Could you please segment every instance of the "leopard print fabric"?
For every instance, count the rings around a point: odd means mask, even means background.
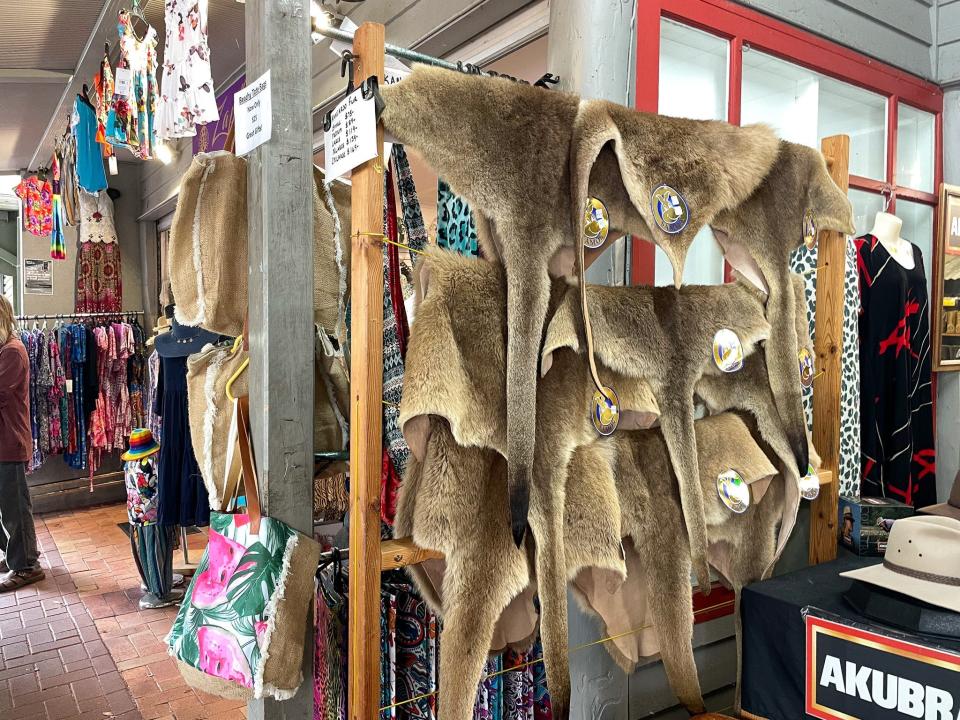
[[[846,238],[845,243],[845,262],[841,370],[840,409],[840,451],[839,466],[840,494],[859,498],[860,488],[860,383],[858,317],[860,308],[856,251],[852,239]],[[791,261],[791,270],[803,276],[807,306],[807,315],[811,338],[815,338],[816,272],[819,244],[810,249],[802,246],[794,252]],[[803,390],[803,399],[808,425],[812,428],[812,406],[813,390],[816,386],[815,380],[813,387]]]
[[[442,248],[446,248],[466,256],[477,256],[477,249],[478,245],[476,228],[470,207],[464,199],[453,193],[442,178],[438,181],[437,228],[437,245]]]

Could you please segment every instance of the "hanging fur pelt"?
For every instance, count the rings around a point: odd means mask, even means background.
[[[562,284],[555,289],[547,339],[536,424],[537,441],[530,511],[531,538],[521,551],[510,542],[509,518],[500,500],[505,498],[505,334],[503,270],[497,265],[433,250],[421,265],[420,280],[425,289],[412,331],[400,421],[415,460],[401,488],[395,532],[411,536],[419,545],[444,552],[447,565],[440,595],[431,589],[431,566],[411,570],[430,601],[445,611],[444,647],[454,647],[449,672],[458,680],[441,684],[441,703],[450,718],[466,717],[472,704],[472,683],[478,679],[497,620],[508,605],[530,587],[532,567],[541,600],[544,652],[555,713],[564,718],[568,700],[566,584],[585,564],[609,570],[612,584],[624,574],[617,510],[606,509],[591,523],[570,514],[564,527],[566,508],[584,498],[606,508],[600,486],[568,494],[568,476],[606,476],[613,444],[598,440],[588,419],[593,385],[578,341],[579,320]],[[625,422],[640,428],[665,415],[680,417],[682,422],[669,421],[669,430],[694,487],[680,483],[676,495],[700,498],[700,527],[707,526],[693,417],[693,389],[709,380],[715,403],[752,410],[792,470],[791,483],[799,481],[771,391],[757,343],[768,335],[761,293],[744,283],[725,286],[681,288],[589,288],[587,301],[603,305],[597,321],[605,373],[618,379]],[[740,373],[712,378],[712,337],[719,327],[737,331],[754,374],[750,383],[726,383]],[[684,542],[693,531],[682,521],[668,530]],[[667,404],[667,413],[649,388],[656,384]],[[672,474],[662,474],[658,481],[670,486]],[[567,536],[571,527],[577,533],[573,543]],[[528,637],[530,630],[513,634],[515,638]],[[669,356],[659,348],[679,348]]]
[[[754,192],[777,156],[777,142],[771,130],[763,126],[735,127],[725,123],[664,117],[624,109],[612,127],[623,141],[592,146],[611,120],[588,110],[599,107],[572,94],[544,90],[504,80],[476,77],[418,65],[404,81],[382,89],[385,108],[382,118],[385,129],[399,141],[414,149],[469,203],[478,221],[479,238],[485,257],[501,261],[505,271],[507,305],[506,420],[509,502],[512,532],[518,545],[525,532],[534,458],[538,352],[547,317],[550,295],[549,266],[573,268],[572,263],[556,262],[558,253],[581,247],[584,201],[574,189],[583,185],[571,170],[596,165],[610,172],[590,181],[589,193],[611,204],[610,229],[653,239],[679,268],[692,239],[718,212],[735,208]],[[653,190],[665,183],[682,196],[689,212],[683,225],[664,232],[654,220]],[[593,384],[616,387],[609,377],[601,382],[591,360]],[[584,163],[581,143],[590,143],[590,160]]]

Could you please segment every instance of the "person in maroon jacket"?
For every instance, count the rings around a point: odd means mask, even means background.
[[[26,466],[32,455],[32,442],[29,412],[29,364],[26,350],[16,334],[12,307],[6,297],[0,296],[0,549],[5,557],[0,562],[0,593],[12,591],[43,579],[44,573],[38,561],[39,554],[32,512],[32,505],[25,474]]]

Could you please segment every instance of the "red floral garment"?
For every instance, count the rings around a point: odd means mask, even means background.
[[[117,243],[86,242],[81,244],[77,261],[76,300],[75,306],[77,312],[120,312],[122,308],[122,287],[120,250]]]
[[[34,176],[22,180],[15,188],[15,193],[23,202],[23,217],[24,229],[39,237],[47,237],[51,235],[53,230],[53,195],[51,183]]]

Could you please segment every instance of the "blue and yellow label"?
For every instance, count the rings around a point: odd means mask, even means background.
[[[681,232],[687,225],[689,221],[689,212],[687,204],[683,196],[669,185],[662,184],[653,190],[651,201],[651,207],[655,221],[659,228],[668,234],[675,234]]]
[[[582,231],[585,246],[592,249],[596,249],[603,245],[607,238],[609,231],[609,217],[607,209],[601,200],[591,197],[587,202],[584,214]]]
[[[620,413],[618,396],[612,388],[604,386],[602,394],[599,390],[594,390],[591,418],[595,428],[600,435],[605,436],[613,435],[618,425]]]

